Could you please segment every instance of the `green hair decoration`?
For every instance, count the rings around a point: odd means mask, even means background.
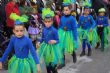
[[[54,12],[49,8],[44,8],[42,11],[42,18],[44,19],[48,17],[49,18],[50,17],[54,17]]]
[[[25,15],[20,16],[15,13],[11,13],[10,15],[10,19],[15,20],[13,21],[19,20],[21,22],[27,22],[28,21],[28,17]]]

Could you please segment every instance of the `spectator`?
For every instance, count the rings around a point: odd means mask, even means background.
[[[7,20],[6,18],[6,20],[7,32],[9,38],[12,34],[12,29],[14,26],[14,22],[11,18],[10,20],[10,14],[12,13],[16,13],[17,15],[21,14],[19,12],[18,5],[16,4],[16,0],[10,0],[5,7],[6,15]]]

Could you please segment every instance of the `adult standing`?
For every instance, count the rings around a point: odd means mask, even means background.
[[[5,32],[6,22],[6,17],[5,10],[5,6],[8,1],[9,0],[0,0],[0,30],[1,30]]]
[[[14,26],[14,20],[10,19],[11,12],[12,13],[16,13],[16,15],[17,15],[21,14],[19,12],[18,4],[17,6],[16,0],[8,0],[10,1],[6,4],[5,9],[6,15],[6,19],[7,33],[9,38],[13,33],[12,34],[12,30]]]

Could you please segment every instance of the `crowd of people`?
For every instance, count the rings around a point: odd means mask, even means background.
[[[2,69],[2,65],[7,58],[8,56],[8,62],[9,60],[8,67],[8,72],[11,73],[42,73],[42,69],[40,65],[43,59],[46,66],[47,72],[48,73],[58,73],[57,69],[61,69],[66,66],[65,60],[65,55],[66,53],[71,55],[73,59],[73,63],[77,63],[77,57],[76,50],[82,46],[82,50],[80,56],[81,57],[87,55],[88,57],[92,55],[92,49],[100,49],[101,51],[105,51],[105,50],[109,45],[110,43],[108,39],[109,39],[110,31],[108,20],[109,20],[110,5],[110,1],[108,0],[102,0],[98,2],[95,2],[99,0],[8,0],[0,0],[0,57],[1,55],[0,64],[0,69]],[[86,55],[86,45],[88,49]],[[95,6],[98,4],[100,6]],[[11,55],[8,54],[11,53]]]

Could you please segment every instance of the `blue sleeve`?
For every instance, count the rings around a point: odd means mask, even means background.
[[[59,26],[57,27],[60,28],[63,26],[62,23],[62,17],[61,17]]]
[[[96,27],[98,24],[98,18],[96,18],[95,23],[96,21]]]
[[[54,31],[54,35],[56,42],[56,44],[59,43],[58,32],[57,30]]]
[[[105,17],[105,24],[102,25],[106,26],[110,25],[108,23],[108,19],[109,18]]]
[[[14,47],[13,46],[13,42],[14,38],[13,40],[14,37],[11,37],[10,41],[7,48],[4,53],[1,59],[0,58],[0,62],[4,62],[7,58],[9,53],[11,52]]]
[[[73,37],[76,42],[77,40],[77,26],[75,18],[73,16],[72,21],[72,27]]]
[[[77,28],[80,28],[81,24],[81,17],[80,15],[78,23]]]
[[[91,28],[93,29],[96,25],[96,24],[92,16],[90,16],[91,20],[91,24],[92,24]]]
[[[37,56],[36,51],[33,45],[31,40],[29,38],[29,45],[28,43],[31,54],[32,55],[34,60],[36,64],[39,64],[39,61]]]

